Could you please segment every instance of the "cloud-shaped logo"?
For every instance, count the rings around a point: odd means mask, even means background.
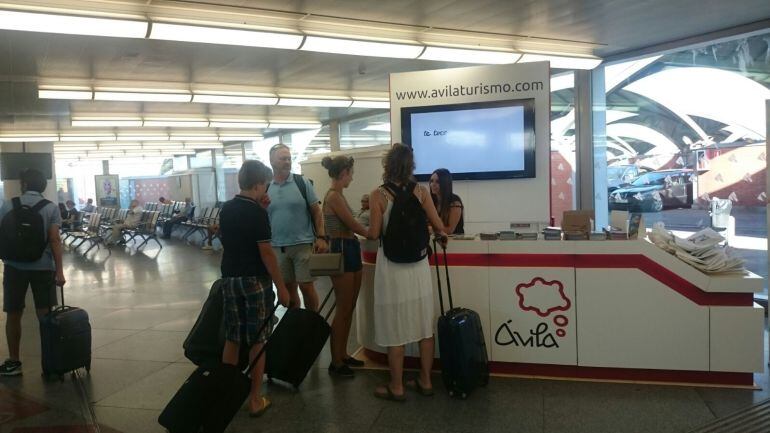
[[[550,314],[556,311],[567,311],[571,306],[571,302],[564,292],[564,287],[562,283],[558,281],[545,281],[542,277],[537,277],[528,283],[522,283],[516,286],[515,291],[518,297],[519,307],[525,311],[532,311],[542,317],[546,317]]]

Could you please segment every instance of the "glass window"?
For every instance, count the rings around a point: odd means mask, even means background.
[[[556,225],[560,225],[564,210],[574,210],[576,205],[575,178],[576,157],[575,148],[575,109],[574,72],[565,72],[551,76],[551,146],[550,153],[551,185],[550,192],[551,214]]]
[[[607,105],[606,119],[609,208],[643,213],[648,227],[659,220],[682,237],[709,226],[727,235],[734,252],[744,258],[748,269],[767,278],[766,169],[765,141],[766,137],[765,101],[770,98],[770,33],[724,42],[701,48],[608,66],[605,70]],[[729,199],[732,203],[731,221],[729,229],[713,224],[709,210],[712,199]]]

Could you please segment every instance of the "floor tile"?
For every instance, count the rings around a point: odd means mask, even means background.
[[[162,410],[183,383],[196,367],[191,365],[171,364],[154,373],[99,401],[94,406],[99,407],[117,407],[124,408]]]
[[[136,409],[113,407],[100,407],[98,406],[94,408],[95,414],[99,423],[113,428],[124,433],[166,433],[166,430],[158,424],[157,419],[160,414],[160,410]]]
[[[92,328],[99,329],[143,330],[148,329],[159,324],[173,320],[186,315],[185,311],[181,311],[160,309],[150,309],[128,308],[110,313],[92,321]]]
[[[183,332],[169,331],[153,331],[150,330],[137,333],[118,341],[106,345],[93,351],[92,358],[157,361],[173,362],[178,359],[182,350],[182,344],[188,333]]]

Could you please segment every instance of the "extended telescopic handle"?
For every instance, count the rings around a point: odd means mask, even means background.
[[[434,236],[433,241],[433,255],[436,273],[437,281],[438,292],[440,304],[441,314],[443,317],[444,313],[444,307],[442,290],[440,273],[438,259],[438,249],[436,239]]]

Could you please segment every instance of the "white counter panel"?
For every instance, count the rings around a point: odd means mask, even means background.
[[[578,364],[582,366],[709,371],[709,309],[695,304],[675,291],[636,269],[576,269],[577,297],[577,323],[580,342],[578,349]]]
[[[755,349],[763,346],[764,309],[756,303],[751,307],[710,307],[710,365],[712,371],[739,372],[749,372],[762,371],[764,367],[763,351]]]
[[[577,348],[575,310],[575,279],[574,268],[510,268],[498,267],[489,269],[491,321],[491,359],[496,361],[546,364],[577,365]]]

